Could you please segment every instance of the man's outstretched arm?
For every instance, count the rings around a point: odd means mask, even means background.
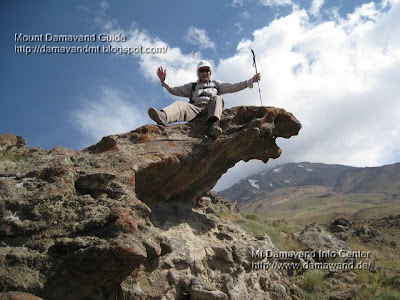
[[[176,96],[186,97],[190,97],[191,93],[192,83],[189,83],[182,86],[175,87],[170,84],[166,79],[167,72],[166,71],[161,65],[157,70],[157,74],[161,82],[163,87],[166,88],[169,93]]]
[[[232,84],[230,83],[218,82],[219,86],[219,93],[221,94],[232,93],[240,91],[248,87],[249,88],[253,88],[253,83],[257,82],[261,79],[261,75],[262,74],[258,73],[248,80]]]

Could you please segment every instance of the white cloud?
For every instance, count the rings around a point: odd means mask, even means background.
[[[101,1],[100,3],[100,7],[103,11],[107,11],[110,7],[109,3],[108,2],[104,0],[105,1]]]
[[[109,3],[105,0],[104,0],[99,3],[99,9],[96,13],[95,19],[94,19],[96,24],[101,26],[101,25],[107,30],[111,29],[110,28],[110,22],[106,22],[104,21],[104,17],[105,17],[110,7]],[[112,19],[111,23],[116,23],[116,21]]]
[[[245,11],[241,13],[240,16],[242,19],[249,19],[250,15],[248,11]]]
[[[86,6],[82,4],[78,6],[78,9],[83,12],[88,13],[90,12],[89,8]]]
[[[243,6],[243,4],[244,0],[233,0],[232,5],[234,7],[239,7]]]
[[[235,28],[236,26],[238,30],[237,32],[238,34],[242,33],[243,29],[242,23],[240,23],[238,22],[234,24]]]
[[[185,41],[189,43],[190,44],[198,46],[201,49],[205,49],[210,48],[215,50],[215,44],[210,39],[207,35],[206,31],[203,29],[199,29],[193,26],[191,26],[191,27],[187,29],[185,36]]]
[[[263,77],[260,83],[263,95],[264,105],[281,107],[291,112],[299,119],[303,126],[298,136],[290,139],[278,139],[277,144],[284,150],[280,158],[269,162],[264,168],[292,161],[305,161],[346,164],[356,166],[373,166],[397,162],[400,149],[400,88],[398,81],[400,74],[400,11],[399,1],[391,1],[390,11],[372,3],[363,5],[343,19],[337,18],[332,21],[324,21],[317,24],[309,22],[307,11],[295,11],[286,17],[275,20],[269,25],[254,32],[252,39],[244,40],[238,45],[236,55],[221,61],[214,75],[220,79],[229,82],[239,79],[236,70],[241,70],[241,76],[248,78],[253,74],[250,49],[255,49],[257,57],[257,65]],[[258,92],[256,88],[227,96],[225,102],[227,107],[239,105],[258,105]],[[216,188],[218,190],[226,188],[232,183],[230,173],[246,176],[261,168],[262,163],[252,165],[251,169],[245,164],[238,164],[221,178]]]
[[[145,123],[147,121],[145,116],[147,116],[145,108],[134,105],[131,95],[125,95],[117,91],[104,88],[98,98],[94,99],[82,99],[76,110],[72,112],[71,117],[72,121],[78,130],[80,130],[85,136],[85,147],[98,141],[104,136],[114,134],[122,133],[133,130]]]
[[[291,0],[259,0],[259,3],[265,6],[275,7],[284,6],[290,6],[294,8],[296,8],[299,6]]]
[[[324,4],[324,0],[313,0],[310,8],[310,14],[311,14],[315,16],[319,15],[320,10],[323,4]]]

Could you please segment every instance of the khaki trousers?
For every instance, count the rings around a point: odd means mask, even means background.
[[[207,120],[211,117],[215,116],[220,120],[224,105],[224,101],[221,97],[217,95],[209,100],[194,104],[182,101],[177,101],[166,107],[161,110],[166,113],[167,119],[167,123],[179,122],[184,121],[190,121],[194,118],[201,113],[203,114],[207,113]]]

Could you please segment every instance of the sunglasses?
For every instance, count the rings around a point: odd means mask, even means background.
[[[199,73],[203,73],[203,72],[207,73],[210,72],[210,69],[201,69],[200,68]]]

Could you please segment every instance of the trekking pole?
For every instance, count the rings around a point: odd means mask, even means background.
[[[254,50],[253,52],[252,48],[251,51],[253,55],[253,65],[255,68],[256,74],[258,74],[256,63]],[[260,88],[259,81],[257,81],[258,85],[259,94],[260,96],[261,106],[263,106],[262,102],[262,98]]]

